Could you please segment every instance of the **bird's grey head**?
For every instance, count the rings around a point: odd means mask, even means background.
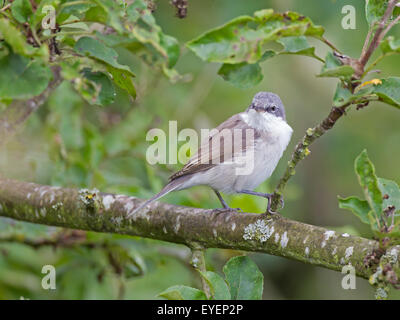
[[[258,92],[254,97],[250,106],[248,107],[247,111],[253,109],[258,112],[266,112],[271,114],[277,117],[279,117],[286,121],[286,118],[284,106],[279,96],[273,93],[267,92]]]

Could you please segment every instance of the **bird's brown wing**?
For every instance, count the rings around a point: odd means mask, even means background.
[[[228,119],[217,127],[217,131],[213,130],[207,140],[203,142],[197,152],[193,155],[181,170],[172,175],[169,180],[172,181],[180,177],[208,170],[218,164],[218,163],[232,161],[235,156],[233,152],[235,143],[241,143],[243,153],[246,148],[245,140],[246,138],[245,129],[252,129],[243,120],[239,113]],[[225,129],[230,130],[232,146],[224,149],[224,137],[227,133]],[[234,129],[242,130],[242,134],[239,136],[242,141],[235,141]],[[218,139],[221,143],[217,143]]]

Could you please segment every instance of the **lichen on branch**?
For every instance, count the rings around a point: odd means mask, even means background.
[[[366,257],[373,256],[380,244],[376,241],[337,232],[276,216],[271,217],[261,214],[248,213],[244,214],[233,211],[224,212],[172,205],[159,202],[152,203],[147,208],[134,214],[131,219],[125,218],[143,201],[137,198],[121,195],[102,193],[97,190],[82,189],[82,190],[47,186],[7,179],[0,179],[0,216],[46,225],[77,229],[144,237],[186,245],[195,250],[210,248],[223,248],[271,254],[338,271],[342,270],[343,266],[351,264],[355,269],[358,276],[368,279],[375,272],[379,262],[366,264]]]

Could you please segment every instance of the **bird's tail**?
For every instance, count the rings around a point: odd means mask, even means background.
[[[175,190],[180,186],[181,186],[181,179],[177,179],[170,182],[158,193],[151,198],[146,201],[127,215],[127,218],[129,218],[137,212],[152,202],[161,198],[167,194]]]

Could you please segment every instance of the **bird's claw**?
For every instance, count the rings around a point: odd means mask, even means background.
[[[280,215],[280,213],[271,209],[272,201],[273,194],[266,194],[266,198],[268,199],[268,202],[266,214],[275,215]],[[284,202],[283,197],[280,197],[281,208],[283,209],[284,207]]]
[[[242,209],[240,208],[234,208],[226,207],[224,208],[219,208],[213,209],[213,212],[218,214],[226,212],[230,212],[235,211],[239,213],[243,213]]]

